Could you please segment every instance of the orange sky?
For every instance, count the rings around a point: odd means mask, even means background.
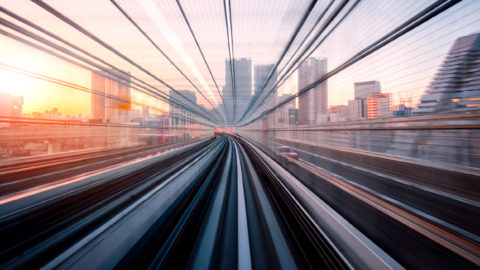
[[[23,113],[26,114],[33,112],[42,112],[46,110],[50,110],[55,107],[65,115],[90,114],[90,94],[33,78],[10,71],[4,69],[0,69],[0,92],[5,92],[17,96],[19,95],[24,97]],[[29,48],[13,41],[2,38],[0,41],[0,46],[3,50],[0,54],[0,62],[33,72],[40,73],[44,75],[64,80],[86,87],[90,87],[90,73],[65,62],[54,57]]]
[[[87,115],[91,113],[91,95],[90,93],[48,82],[12,71],[6,69],[2,69],[0,65],[0,92],[8,93],[14,96],[24,96],[23,114],[29,114],[33,112],[42,112],[56,108],[64,115]],[[0,54],[0,64],[2,63],[25,70],[65,81],[91,89],[91,72],[57,58],[7,39],[1,37],[0,42],[1,49]],[[160,110],[168,110],[165,104],[149,96],[135,91],[131,91],[132,99],[136,102],[147,105],[152,108],[156,108]],[[131,109],[141,109],[134,105]],[[158,113],[153,110],[152,113]]]
[[[372,80],[380,81],[383,92],[394,93],[394,103],[399,102],[400,94],[418,99],[422,95],[454,41],[458,37],[480,31],[478,13],[480,2],[465,1],[440,16],[437,23],[425,24],[424,28],[410,33],[332,77],[328,81],[328,105],[347,104],[348,100],[353,98],[353,82]],[[92,32],[172,86],[177,89],[193,89],[179,73],[140,33],[127,19],[119,19],[120,14],[108,1],[103,5],[83,5],[74,1],[57,1],[52,5]],[[234,1],[234,10],[235,57],[250,57],[253,65],[275,63],[289,36],[284,34],[292,31],[300,17],[305,4],[299,4],[295,1],[272,1],[267,5],[252,10],[260,13],[244,12],[251,10],[250,1]],[[122,5],[129,10],[163,50],[205,94],[216,105],[219,100],[209,74],[180,15],[176,5],[161,5],[154,1],[122,1]],[[399,23],[408,18],[422,3],[418,1],[399,10],[403,16],[391,17],[389,12],[377,13],[373,19],[381,23],[372,28],[360,23],[375,1],[362,1],[355,11],[311,56],[327,57],[330,72],[356,52]],[[24,96],[23,113],[40,112],[57,108],[64,115],[90,114],[90,102],[91,94],[5,71],[0,68],[0,91]],[[195,5],[193,1],[185,7],[220,88],[224,85],[225,69],[224,61],[228,57],[223,9],[219,1],[206,1],[210,5]],[[0,62],[90,88],[90,71],[75,66],[6,37],[2,36],[0,40]],[[149,83],[155,85],[160,83],[133,66],[73,29],[30,1],[5,1],[2,5],[9,9],[89,51],[99,57]],[[168,108],[168,104],[132,90],[132,100],[156,107]],[[296,92],[299,88],[295,74],[278,91],[278,95]],[[257,18],[264,18],[266,27],[258,28]],[[200,104],[207,105],[205,100],[197,92],[197,99]],[[354,42],[353,37],[358,34],[362,38]],[[280,8],[272,12],[272,6]],[[5,27],[6,32],[15,32]]]

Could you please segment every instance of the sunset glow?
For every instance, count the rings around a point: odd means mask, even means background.
[[[0,0],[0,269],[412,269],[480,269],[480,6],[480,0],[31,0]]]

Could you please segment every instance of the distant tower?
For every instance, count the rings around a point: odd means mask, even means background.
[[[367,118],[371,119],[372,118],[385,118],[390,117],[392,116],[391,103],[391,98],[392,98],[390,93],[376,93],[366,99],[367,109]]]
[[[471,111],[480,109],[480,33],[474,34],[458,38],[449,52],[440,68],[422,97],[417,109],[412,112],[416,114],[444,112],[451,111]]]
[[[378,81],[365,81],[363,82],[355,82],[354,85],[354,93],[355,99],[358,99],[367,98],[373,95],[381,92],[380,82]]]
[[[328,112],[327,103],[327,82],[325,81],[299,96],[298,120],[300,124],[312,124],[326,121]],[[303,62],[298,69],[298,89],[300,90],[317,80],[327,73],[327,58],[314,58],[312,57]]]
[[[91,87],[94,92],[91,96],[91,119],[99,122],[108,123],[125,123],[129,121],[129,114],[131,102],[130,99],[130,76],[111,71],[116,75],[114,76],[106,72],[96,71],[98,72],[92,72],[91,77]],[[113,77],[115,79],[110,79],[103,76]]]
[[[98,74],[92,71],[91,76],[91,88],[94,92],[91,96],[91,119],[96,121],[103,122],[107,122],[105,109],[107,108],[105,102],[106,98],[105,93],[105,78]]]
[[[274,67],[273,63],[270,65],[255,65],[254,70],[254,92],[255,94],[259,92],[262,88],[266,82],[270,73]],[[274,85],[277,79],[277,75],[275,71],[269,82],[269,85]]]
[[[222,94],[227,110],[227,117],[229,120],[234,122],[240,119],[247,107],[251,98],[252,86],[252,73],[251,60],[248,58],[234,58],[235,89],[233,89],[230,65],[230,61],[228,58],[225,62],[225,85],[222,90]],[[235,107],[234,104],[233,91],[235,90]]]
[[[271,64],[272,65],[255,65],[254,70],[254,95],[261,91],[268,79],[271,71],[272,71],[275,65]],[[277,74],[275,71],[265,87],[263,94],[258,97],[264,97],[269,91],[270,93],[265,102],[264,109],[270,109],[274,107],[277,103],[277,89],[275,88],[270,92],[270,88],[276,84],[277,78]]]
[[[277,116],[276,124],[278,124],[282,126],[289,124],[289,111],[292,109],[296,109],[295,104],[295,100],[293,100],[276,109],[275,113]],[[287,93],[282,95],[278,97],[278,102],[282,102],[291,97],[292,95]],[[296,124],[296,120],[298,120],[298,114],[297,117],[293,123],[294,124]]]
[[[193,116],[191,112],[179,106],[172,102],[170,102],[169,107],[170,125],[188,125],[192,124]],[[195,104],[197,104],[197,98],[195,92],[188,90],[175,90],[177,91],[170,90],[169,97],[173,99],[179,103],[183,104],[190,105],[190,101]]]
[[[372,96],[381,92],[380,82],[378,81],[365,81],[363,82],[355,82],[354,85],[354,95],[355,101],[356,99],[359,104],[360,108],[360,114],[358,118],[356,119],[361,119],[368,118],[368,114],[367,109],[368,106],[367,101],[368,98],[372,97]]]

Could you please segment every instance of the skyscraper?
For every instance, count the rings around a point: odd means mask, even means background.
[[[380,82],[378,81],[366,81],[362,82],[355,82],[354,85],[354,96],[356,101],[357,99],[360,107],[360,114],[358,118],[356,119],[363,118],[367,118],[367,106],[368,108],[367,99],[368,98],[376,94],[381,92]]]
[[[280,124],[278,125],[283,126],[289,124],[289,110],[292,109],[296,109],[295,106],[295,100],[293,100],[280,107],[276,109],[275,113],[277,116],[276,124]],[[278,97],[279,102],[282,102],[291,97],[292,95],[287,93],[282,95]]]
[[[353,99],[355,100],[350,100],[348,101],[347,110],[347,120],[357,120],[362,118],[362,105],[363,103],[361,99]]]
[[[327,120],[327,115],[328,111],[327,104],[327,81],[325,81],[300,96],[299,97],[299,102],[298,115],[300,124],[310,124],[323,122]],[[311,57],[301,64],[298,70],[298,89],[300,90],[317,80],[327,73],[327,58],[315,58]]]
[[[254,65],[254,95],[261,91],[268,79],[271,72],[275,65],[271,64],[272,65]],[[277,80],[277,74],[278,73],[274,72],[263,92],[261,96],[262,97],[270,93],[267,98],[264,104],[264,109],[269,109],[273,107],[277,104],[277,89],[275,88],[270,92],[272,86],[274,86]]]
[[[270,73],[274,67],[274,63],[270,65],[255,65],[254,68],[254,92],[255,94],[259,92],[265,84],[270,74]],[[269,81],[269,85],[274,85],[277,79],[277,74],[275,71],[274,73]],[[269,89],[264,89],[267,90]]]
[[[170,125],[188,125],[192,124],[193,116],[191,112],[179,106],[172,102],[170,102],[169,107]],[[187,106],[191,105],[191,103],[197,104],[197,98],[195,92],[188,90],[175,90],[177,91],[170,90],[169,96],[177,102],[183,104]]]
[[[468,111],[480,109],[480,33],[474,34],[458,38],[455,42],[440,68],[422,97],[421,102],[413,113],[431,113],[451,111]]]
[[[367,118],[371,119],[372,118],[385,118],[390,117],[392,116],[391,103],[391,94],[389,93],[377,93],[367,98]]]
[[[130,76],[114,72],[115,75],[113,80],[103,76],[113,77],[110,73],[97,71],[91,73],[91,87],[94,92],[91,96],[91,115],[92,120],[105,123],[126,123],[129,119],[128,115],[130,110],[131,101],[130,100]]]
[[[230,61],[228,58],[225,62],[225,85],[222,90],[222,94],[227,110],[227,119],[234,122],[240,119],[243,115],[248,105],[251,98],[252,86],[252,75],[251,60],[248,58],[238,58],[234,59],[235,89],[233,87],[232,82]],[[235,97],[234,99],[233,91],[235,91]]]
[[[365,81],[363,82],[355,82],[354,85],[354,93],[355,99],[358,99],[367,98],[377,93],[381,92],[380,82],[378,81]]]

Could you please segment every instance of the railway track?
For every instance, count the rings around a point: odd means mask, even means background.
[[[33,159],[20,159],[14,162],[7,162],[0,166],[0,196],[22,191],[37,186],[46,184],[77,175],[87,171],[93,171],[124,162],[165,151],[169,149],[182,146],[184,142],[170,145],[156,146],[130,147],[124,148],[83,151],[79,153],[67,153],[59,155],[46,156]]]
[[[388,178],[384,179],[378,175],[373,174],[330,160],[329,163],[315,155],[315,161],[320,160],[319,164],[329,169],[336,168],[335,173],[303,160],[296,160],[285,156],[277,157],[306,187],[331,206],[346,219],[400,263],[408,268],[425,268],[458,267],[466,269],[476,269],[480,264],[480,248],[478,244],[478,228],[474,227],[479,220],[475,218],[478,211],[478,205],[457,200],[430,190],[421,189],[401,182],[388,183]],[[470,233],[461,227],[469,229]]]
[[[202,183],[192,189],[185,195],[190,197],[181,200],[182,204],[175,207],[176,212],[151,229],[123,260],[118,264],[123,268],[178,269],[188,268],[255,269],[314,269],[319,267],[333,269],[345,269],[349,266],[312,227],[309,221],[296,206],[296,202],[287,196],[283,187],[278,186],[274,174],[267,174],[264,168],[254,167],[243,146],[229,138],[229,142],[209,168],[208,173],[204,178]]]
[[[1,243],[0,262],[4,268],[37,267],[72,243],[81,236],[125,207],[138,197],[163,181],[167,177],[190,161],[213,142],[208,140],[185,152],[181,152],[162,158],[155,162],[131,171],[126,171],[120,176],[107,177],[91,184],[79,187],[63,195],[39,202],[25,209],[20,209],[10,214],[6,213],[0,218],[0,234],[2,239]]]
[[[103,268],[107,267],[126,268],[239,268],[243,269],[278,268],[287,269],[324,267],[338,269],[350,268],[349,264],[316,228],[297,202],[266,166],[253,166],[260,161],[259,156],[251,160],[253,152],[232,138],[223,136],[213,141],[204,142],[191,147],[186,151],[178,151],[156,161],[111,177],[99,177],[98,181],[78,187],[65,194],[37,202],[33,206],[8,213],[2,212],[0,218],[0,233],[1,241],[0,264],[3,269],[24,268]]]
[[[413,182],[406,178],[396,177],[384,174],[347,163],[299,149],[293,148],[298,155],[301,162],[309,165],[317,169],[333,175],[338,178],[366,192],[370,193],[395,206],[411,214],[419,217],[461,238],[466,239],[476,245],[480,245],[480,220],[476,217],[480,215],[480,202],[456,195]]]
[[[294,207],[295,201],[282,202],[285,198],[279,188],[272,189],[272,185],[265,182],[267,175],[254,166],[243,146],[230,137],[221,137],[211,150],[203,153],[200,159],[196,159],[175,175],[163,182],[163,186],[157,190],[137,199],[138,205],[125,210],[112,218],[115,222],[105,223],[48,263],[46,268],[75,268],[79,265],[97,268],[109,267],[124,268],[180,269],[185,268],[239,268],[243,269],[278,268],[286,269],[326,267],[337,269],[348,269],[348,264],[333,248],[325,253],[325,247],[304,252],[323,237],[319,234],[305,233],[304,228],[297,225],[312,223]],[[134,241],[123,239],[122,231],[130,223],[137,223],[142,229]],[[104,250],[113,243],[118,243],[121,248],[109,251]],[[102,260],[95,259],[100,252],[105,255]],[[155,212],[155,218],[145,218]],[[283,210],[286,203],[292,207]],[[147,216],[147,208],[153,208]]]
[[[14,201],[6,204],[0,212],[0,268],[5,269],[25,268],[64,269],[103,269],[107,268],[128,269],[220,269],[319,269],[403,269],[402,265],[409,267],[449,265],[459,265],[466,268],[473,267],[472,261],[439,242],[439,238],[466,252],[472,251],[460,243],[454,243],[441,234],[436,233],[435,228],[361,190],[308,167],[308,178],[299,180],[246,140],[233,136],[218,136],[213,140],[201,142],[85,179],[81,183],[49,191],[49,196],[38,194],[20,199],[31,203],[27,208],[18,207],[23,203]],[[423,246],[427,247],[428,253],[414,256]],[[434,257],[431,252],[439,251],[444,257]]]

